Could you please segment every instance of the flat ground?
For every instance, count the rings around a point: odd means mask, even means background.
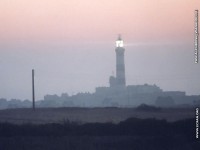
[[[66,121],[73,121],[81,123],[92,122],[110,122],[117,123],[128,118],[133,117],[141,118],[143,119],[148,118],[165,119],[168,121],[175,121],[184,119],[189,118],[194,118],[195,116],[195,109],[193,108],[168,108],[162,109],[158,111],[140,111],[134,108],[39,108],[34,111],[31,109],[26,108],[23,108],[19,109],[14,109],[0,110],[0,122],[7,122],[20,124],[25,123],[34,123],[38,124],[49,123],[63,123]]]

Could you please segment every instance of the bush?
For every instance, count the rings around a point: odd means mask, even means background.
[[[153,106],[151,106],[146,104],[143,104],[139,105],[137,108],[136,106],[136,110],[141,111],[161,111],[161,108]]]

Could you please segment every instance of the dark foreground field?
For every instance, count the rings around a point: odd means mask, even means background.
[[[40,108],[35,111],[28,109],[18,109],[0,110],[0,150],[195,150],[199,150],[200,144],[195,138],[195,109],[191,108],[170,108],[160,109],[152,107],[143,106],[136,108]]]
[[[134,117],[144,119],[148,118],[165,119],[171,122],[184,119],[190,118],[194,118],[195,116],[195,108],[167,108],[157,109],[145,107],[146,108],[89,108],[39,108],[35,110],[37,111],[32,111],[32,109],[25,108],[21,109],[14,109],[0,110],[0,122],[7,122],[20,124],[25,123],[43,124],[48,123],[62,123],[62,122],[67,120],[72,121],[83,123],[92,122],[99,122],[103,123],[108,122],[118,123],[128,118]]]
[[[195,119],[190,119],[182,120],[174,122],[168,122],[164,120],[130,118],[117,124],[109,123],[88,123],[82,124],[71,122],[66,121],[61,124],[56,123],[42,124],[20,124],[0,123],[0,150],[199,150],[200,144],[195,138]]]

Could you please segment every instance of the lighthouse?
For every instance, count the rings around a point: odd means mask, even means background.
[[[116,41],[116,46],[115,50],[116,54],[116,86],[120,87],[124,87],[126,86],[125,73],[125,69],[124,54],[125,51],[124,46],[123,39],[122,41],[121,35],[119,35],[117,40]]]

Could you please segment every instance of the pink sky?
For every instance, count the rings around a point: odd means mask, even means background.
[[[128,40],[135,41],[145,41],[150,39],[157,40],[161,38],[166,41],[171,40],[176,40],[179,38],[187,39],[193,36],[193,23],[194,9],[197,9],[197,6],[200,6],[200,1],[194,0],[133,0],[66,0],[0,0],[0,39],[13,40],[13,39],[18,40],[24,39],[29,40],[35,39],[56,40],[64,39],[73,40],[104,40],[104,39],[108,40],[112,37],[116,36],[117,33],[121,33],[125,35]]]
[[[200,94],[200,68],[199,64],[194,64],[194,10],[200,7],[200,0],[0,0],[0,86],[0,97],[11,98],[30,99],[31,94],[30,79],[31,68],[35,68],[36,72],[37,99],[42,99],[45,94],[60,94],[67,91],[70,94],[78,92],[94,92],[96,86],[108,86],[108,81],[109,77],[115,69],[115,42],[117,34],[121,33],[125,43],[125,50],[126,74],[127,84],[156,84],[165,90],[176,90],[185,91],[189,94]]]

